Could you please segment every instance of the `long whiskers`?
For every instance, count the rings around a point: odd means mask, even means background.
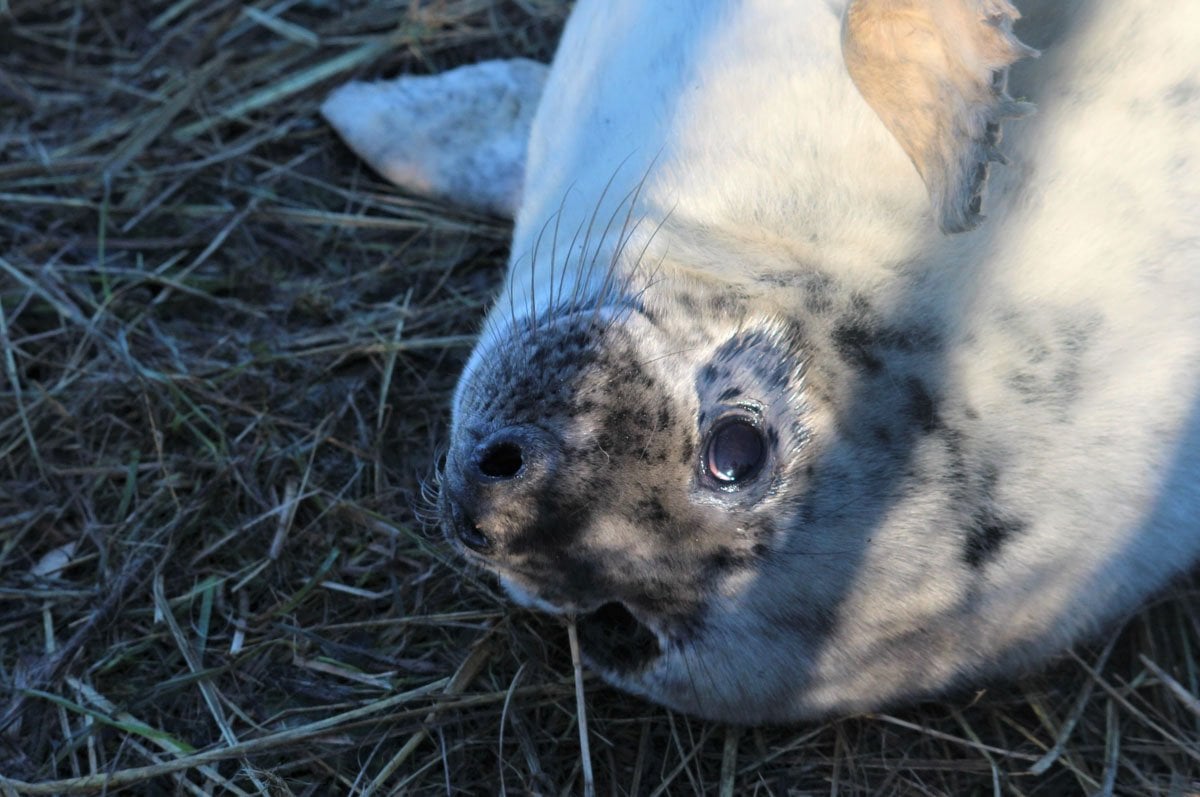
[[[430,470],[428,475],[419,480],[419,490],[418,495],[414,497],[411,508],[414,515],[422,525],[433,527],[439,526],[441,522],[439,508],[442,480],[442,470],[435,464]],[[435,453],[434,463],[439,463],[443,460],[445,452],[444,448]]]
[[[557,208],[543,224],[534,239],[531,253],[515,258],[508,271],[505,288],[498,303],[507,302],[507,325],[502,323],[494,308],[485,321],[484,330],[494,346],[516,345],[520,341],[536,346],[539,328],[553,322],[554,318],[589,311],[588,328],[601,336],[613,324],[625,323],[630,313],[641,308],[646,291],[659,284],[665,255],[648,268],[645,258],[674,211],[673,207],[647,235],[639,234],[648,219],[638,214],[639,203],[659,155],[648,165],[634,186],[614,204],[606,219],[600,215],[630,154],[614,169],[590,212],[577,224],[564,251],[559,244],[563,241],[562,224],[571,195],[577,191],[573,183],[564,193]],[[627,257],[633,241],[641,243],[636,257]],[[517,279],[525,280],[523,269],[528,269],[528,283],[523,291]],[[602,314],[604,308],[615,308],[615,313]]]

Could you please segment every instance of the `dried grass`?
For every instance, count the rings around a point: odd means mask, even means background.
[[[552,0],[441,1],[0,0],[0,793],[277,794],[580,793],[584,770],[567,632],[558,623],[510,608],[489,582],[464,571],[412,509],[445,424],[448,395],[502,269],[507,230],[500,222],[398,195],[360,165],[319,120],[316,106],[333,85],[351,77],[434,71],[486,56],[548,57],[565,9]],[[1188,583],[1133,619],[1102,650],[1084,649],[1046,673],[980,693],[896,712],[776,729],[737,730],[672,714],[585,680],[590,758],[598,794],[1183,794],[1200,792],[1199,600]]]

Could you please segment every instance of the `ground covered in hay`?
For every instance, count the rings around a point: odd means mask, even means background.
[[[359,164],[318,117],[318,104],[333,86],[350,78],[436,71],[489,56],[549,57],[566,8],[549,0],[254,0],[0,0],[0,794],[572,794],[585,792],[590,768],[597,794],[945,795],[1192,794],[1200,792],[1200,599],[1189,583],[1048,672],[943,703],[789,728],[738,730],[670,714],[585,678],[589,755],[582,754],[567,633],[558,623],[509,608],[487,578],[464,570],[420,516],[420,488],[446,427],[447,399],[506,258],[506,224],[398,194]]]

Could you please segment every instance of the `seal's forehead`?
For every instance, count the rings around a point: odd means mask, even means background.
[[[769,395],[792,389],[802,376],[805,362],[802,347],[802,330],[795,322],[770,321],[740,331],[717,346],[710,359],[700,370],[697,381],[697,388],[702,400],[727,400],[729,391],[734,389],[755,390]],[[722,396],[709,395],[722,385]],[[728,383],[737,383],[731,388]]]
[[[606,428],[614,440],[639,439],[646,430],[661,430],[674,418],[681,395],[679,383],[690,384],[691,377],[679,372],[681,353],[667,340],[667,334],[635,309],[620,308],[614,311],[585,310],[547,318],[535,325],[520,322],[481,345],[461,383],[455,404],[456,424],[477,437],[506,426],[532,425],[578,438],[583,434],[603,437]]]
[[[543,425],[554,416],[569,412],[575,387],[594,367],[603,348],[602,341],[611,335],[610,324],[592,313],[579,313],[538,325],[522,321],[506,326],[503,331],[482,342],[473,354],[471,362],[460,383],[455,403],[455,417],[483,426],[518,424]]]

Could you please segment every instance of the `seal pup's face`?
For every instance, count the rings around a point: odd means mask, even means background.
[[[439,511],[447,537],[467,558],[497,573],[517,602],[551,612],[578,614],[583,653],[611,682],[694,713],[725,716],[747,709],[737,684],[757,657],[751,587],[795,512],[791,497],[804,490],[808,439],[820,415],[807,394],[802,339],[789,321],[767,315],[748,319],[739,300],[641,295],[638,300],[519,321],[484,343],[472,359],[456,396],[451,444],[441,476]],[[757,687],[756,700],[770,702],[772,689]]]

